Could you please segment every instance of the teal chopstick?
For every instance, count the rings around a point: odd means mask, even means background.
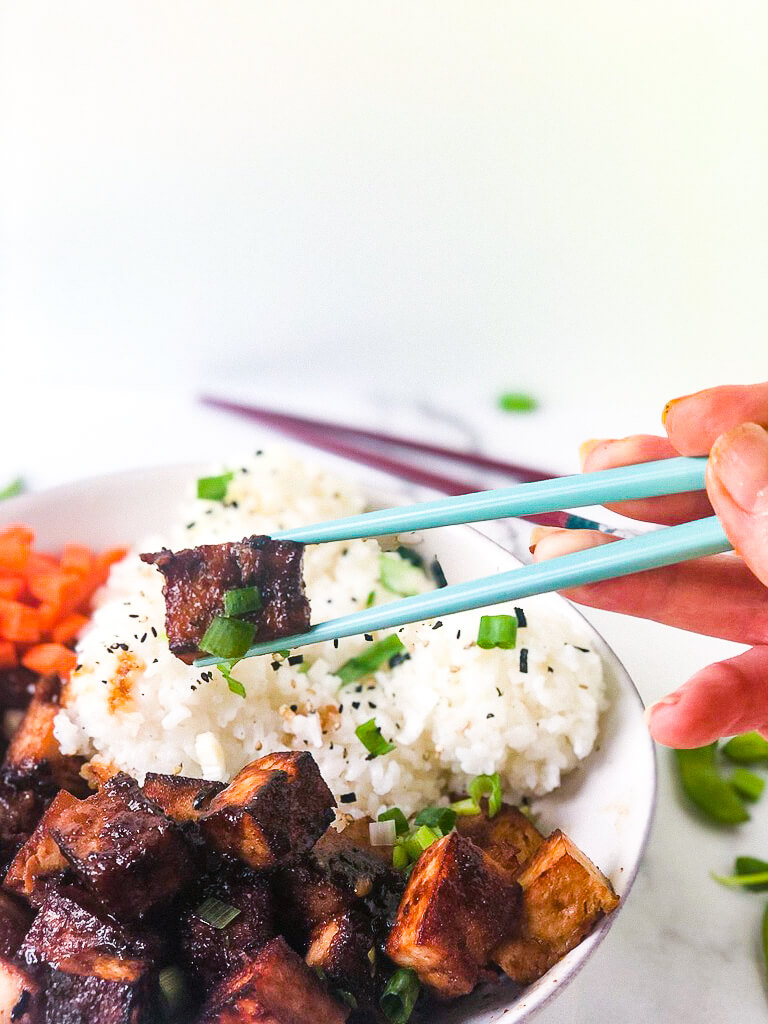
[[[274,534],[274,539],[295,541],[310,544],[376,536],[523,515],[531,515],[620,501],[702,490],[705,485],[707,459],[680,457],[585,474],[581,474],[444,498],[412,505],[378,510],[351,517],[285,530]]]
[[[306,633],[253,645],[245,656],[250,657],[362,633],[371,632],[556,590],[566,589],[727,551],[731,546],[717,518],[711,517],[574,553],[495,575],[406,598],[314,625]],[[225,659],[204,656],[194,663],[198,666],[217,664]]]

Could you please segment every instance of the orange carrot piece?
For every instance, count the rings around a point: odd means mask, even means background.
[[[0,568],[15,573],[23,573],[27,565],[34,537],[34,533],[31,528],[23,524],[14,524],[0,531]]]
[[[61,610],[64,615],[75,594],[79,592],[81,578],[77,573],[52,570],[48,572],[40,572],[30,577],[28,586],[31,594],[40,601]]]
[[[73,572],[79,575],[85,575],[89,573],[93,567],[95,559],[95,555],[91,549],[84,545],[73,543],[64,544],[60,562],[60,568],[66,572]]]
[[[61,644],[55,643],[42,643],[30,648],[22,657],[22,664],[31,671],[44,675],[57,674],[65,680],[76,666],[77,660],[75,653]]]
[[[0,640],[0,669],[5,669],[15,667],[18,663],[15,645],[11,642],[6,640]]]
[[[64,644],[74,639],[80,631],[89,621],[87,616],[76,613],[73,613],[62,618],[59,622],[54,624],[51,630],[51,638],[57,643]]]
[[[18,601],[0,599],[0,638],[19,643],[26,643],[37,644],[40,639],[40,628],[38,615],[36,610]]]
[[[25,587],[25,582],[23,578],[18,576],[5,576],[0,578],[0,598],[4,598],[10,600],[16,600],[23,594]]]

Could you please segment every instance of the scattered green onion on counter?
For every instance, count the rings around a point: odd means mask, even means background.
[[[228,486],[234,477],[234,472],[228,472],[218,476],[199,478],[197,481],[197,498],[215,501],[223,501],[226,496]]]
[[[387,664],[392,657],[405,652],[405,648],[400,639],[395,633],[385,638],[368,646],[361,654],[350,659],[333,673],[340,679],[340,689],[360,679],[370,675]]]
[[[238,659],[243,657],[252,643],[254,638],[256,629],[255,625],[249,622],[224,616],[215,616],[200,642],[200,649],[206,653],[218,657],[229,659]]]
[[[517,629],[517,619],[510,615],[503,614],[490,616],[485,615],[481,617],[476,644],[483,649],[499,648],[504,649],[512,649],[516,647]]]
[[[726,742],[722,749],[723,754],[730,760],[737,763],[752,763],[760,761],[768,761],[768,741],[756,732],[748,732],[748,733],[736,736]]]
[[[528,393],[520,392],[505,392],[500,395],[498,399],[498,406],[502,411],[518,413],[534,411],[538,406],[538,402],[536,398]]]
[[[721,775],[716,762],[717,746],[716,742],[703,747],[674,751],[676,761],[683,790],[690,801],[694,804],[709,818],[721,824],[732,825],[747,821],[750,816],[741,799],[728,780]]]
[[[756,801],[761,797],[765,788],[765,779],[745,768],[741,767],[737,767],[733,772],[729,779],[730,783],[740,797],[750,801]]]
[[[254,586],[227,590],[224,595],[224,609],[226,616],[239,617],[259,610],[262,606],[262,599],[259,589]]]
[[[375,717],[367,721],[356,728],[355,733],[358,738],[369,752],[369,758],[374,758],[388,753],[396,749],[395,744],[388,741],[383,737],[379,728],[376,723]]]

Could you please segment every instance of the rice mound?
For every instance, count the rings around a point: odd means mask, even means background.
[[[189,667],[170,654],[165,633],[161,573],[140,561],[136,552],[213,543],[359,513],[365,501],[357,487],[278,448],[255,456],[235,470],[224,502],[191,499],[170,536],[149,538],[113,568],[107,584],[97,595],[95,611],[77,646],[78,666],[67,687],[54,730],[64,752],[112,763],[142,781],[149,770],[225,781],[259,754],[282,749],[310,749],[344,813],[356,818],[397,804],[407,815],[465,788],[476,774],[500,772],[506,799],[543,795],[593,749],[606,696],[601,659],[587,648],[590,639],[547,598],[523,602],[527,624],[519,629],[516,650],[481,650],[476,643],[481,612],[467,612],[397,630],[410,657],[340,691],[334,671],[371,643],[360,636],[303,648],[304,662],[292,664],[283,656],[254,658],[239,663],[232,674],[245,686],[246,698],[233,693],[218,670]],[[381,545],[371,538],[306,548],[304,574],[314,622],[362,609],[373,591],[377,603],[396,598],[379,583]],[[372,718],[396,750],[370,760],[354,729]],[[527,671],[520,671],[522,649],[527,650]],[[514,614],[512,606],[499,605],[492,611]],[[435,585],[423,575],[422,590]]]

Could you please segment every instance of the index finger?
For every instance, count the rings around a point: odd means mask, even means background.
[[[756,423],[768,429],[768,382],[749,385],[728,385],[705,390],[670,401],[665,408],[662,417],[670,442],[679,453],[686,456],[707,455],[718,437],[734,427],[746,422]]]

